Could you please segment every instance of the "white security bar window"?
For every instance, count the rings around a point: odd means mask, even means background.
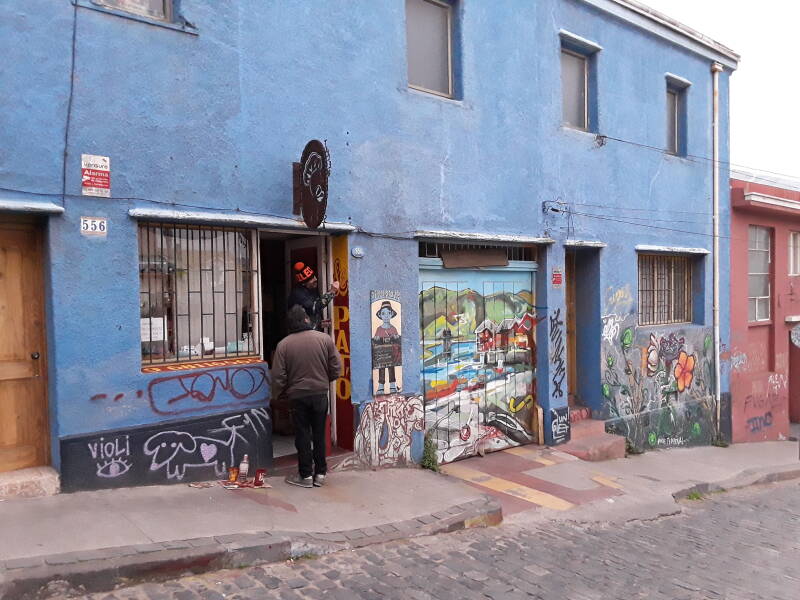
[[[256,236],[255,231],[212,227],[191,227],[169,224],[141,224],[138,231],[140,284],[140,326],[142,361],[145,365],[259,355],[260,350],[258,316]]]
[[[666,123],[667,127],[667,152],[678,155],[680,142],[679,137],[679,109],[680,105],[679,98],[679,92],[673,89],[668,88],[666,93],[667,107]]]
[[[771,284],[770,279],[771,251],[771,232],[769,228],[750,225],[748,232],[748,318],[750,322],[768,321],[770,317]]]
[[[639,325],[655,325],[690,322],[692,318],[692,262],[688,256],[678,255],[640,254],[638,262],[639,295]]]
[[[147,17],[160,20],[170,20],[172,0],[93,0],[96,4]]]
[[[452,52],[452,7],[447,3],[434,0],[406,0],[406,18],[408,75],[409,87],[449,97],[453,97]]]
[[[562,95],[563,119],[564,124],[579,129],[588,130],[589,126],[588,120],[588,58],[584,56],[562,48],[561,53]]]
[[[800,275],[800,232],[791,232],[789,236],[789,275],[794,276]]]

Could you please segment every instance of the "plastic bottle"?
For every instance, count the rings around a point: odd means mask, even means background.
[[[240,481],[246,481],[248,473],[249,467],[249,458],[247,454],[245,454],[240,464],[239,469],[239,477]]]

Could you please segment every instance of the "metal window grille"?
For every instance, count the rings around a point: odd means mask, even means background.
[[[260,349],[258,296],[257,241],[256,231],[210,227],[193,227],[171,224],[141,224],[138,231],[140,284],[140,325],[142,360],[145,365],[259,355]]]
[[[505,245],[471,244],[463,243],[431,242],[424,241],[419,243],[419,257],[428,258],[441,258],[441,251],[470,250],[483,249],[490,250],[505,250],[509,261],[527,261],[531,262],[536,260],[536,249],[534,246],[516,245],[517,246]]]
[[[750,225],[748,229],[748,318],[750,322],[771,320],[771,228]]]
[[[692,318],[692,264],[690,258],[686,256],[643,254],[639,256],[639,325],[652,325],[691,322]]]

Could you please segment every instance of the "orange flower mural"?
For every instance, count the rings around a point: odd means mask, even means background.
[[[690,387],[693,379],[693,373],[695,366],[695,355],[687,355],[686,351],[681,351],[674,369],[674,375],[676,379],[678,392],[682,392],[686,389]]]

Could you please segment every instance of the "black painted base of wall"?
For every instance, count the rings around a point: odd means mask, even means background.
[[[61,488],[65,492],[146,485],[157,485],[227,478],[227,467],[238,466],[244,455],[248,453],[251,477],[257,468],[270,468],[272,464],[272,421],[267,406],[177,422],[160,423],[137,428],[101,432],[61,439]]]

